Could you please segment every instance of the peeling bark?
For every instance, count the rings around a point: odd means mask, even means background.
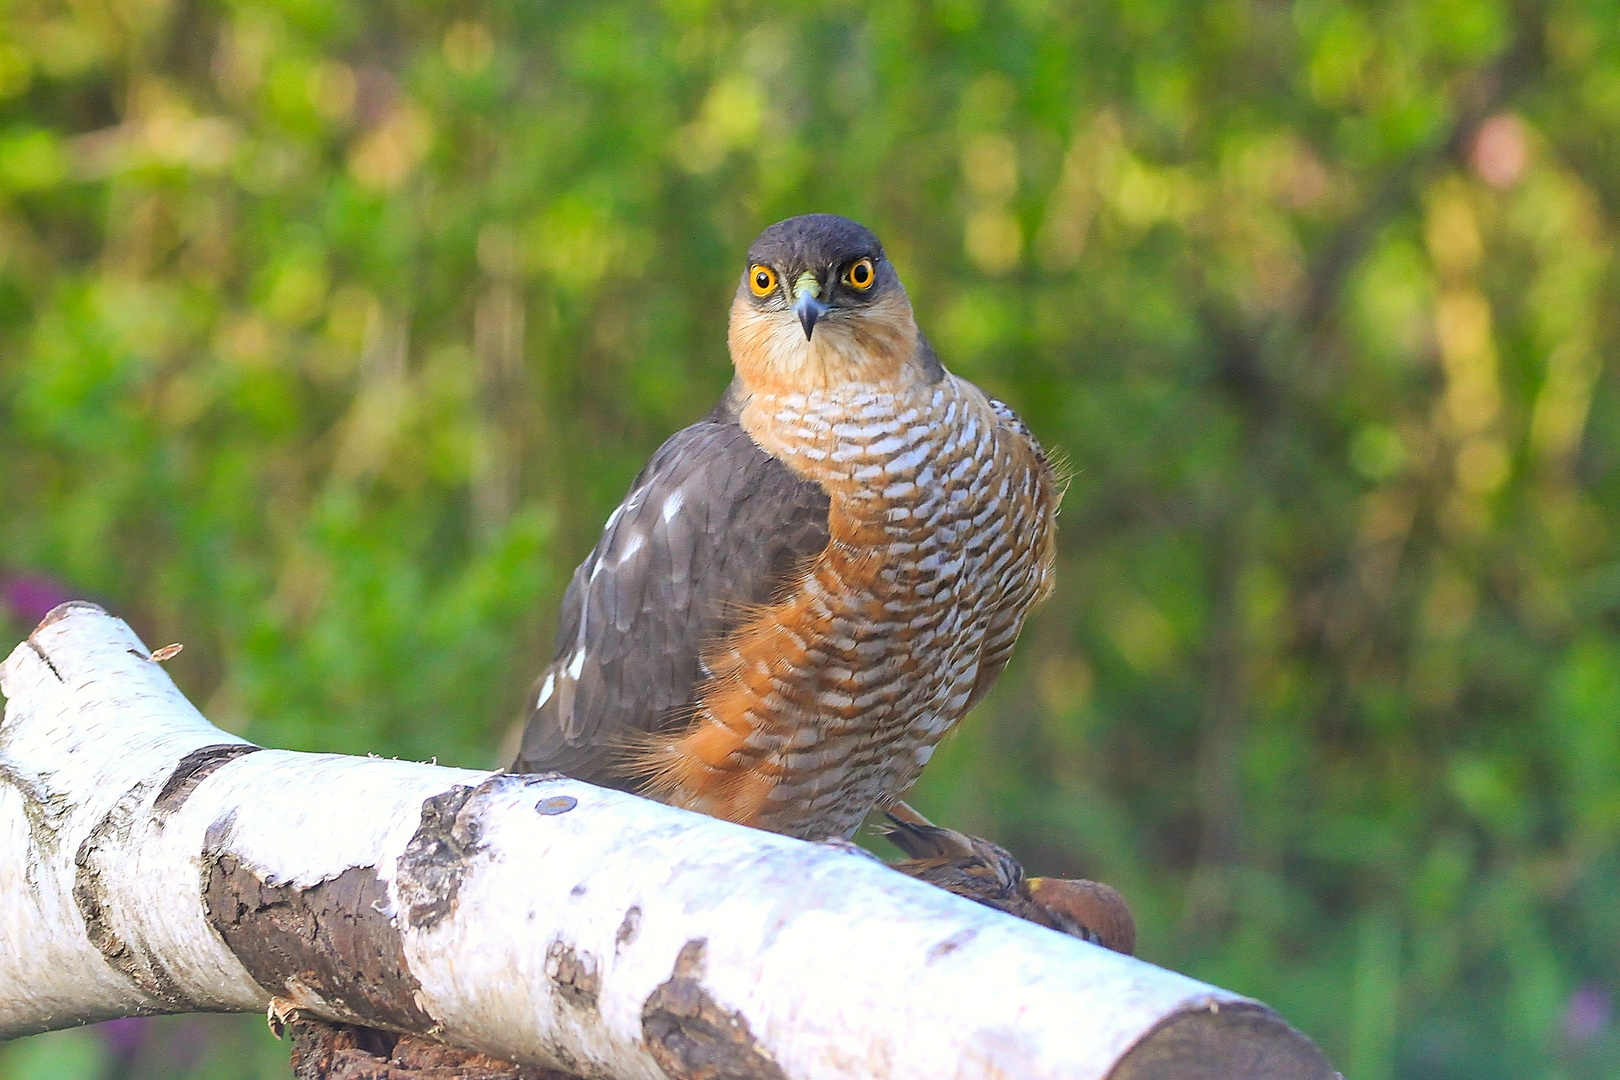
[[[640,929],[641,915],[641,908],[637,905],[632,905],[626,912],[615,935],[615,954],[625,947],[633,943]]]
[[[397,864],[399,893],[409,924],[420,929],[429,929],[453,911],[467,862],[479,849],[479,826],[476,818],[462,813],[481,787],[459,786],[425,800],[422,805],[420,826],[412,836]]]
[[[561,777],[493,774],[396,761],[259,749],[211,726],[186,702],[128,627],[88,604],[59,607],[0,667],[6,710],[0,729],[0,1039],[125,1015],[186,1011],[292,1011],[298,1076],[331,1080],[558,1080],[557,1069],[592,1080],[992,1080],[1161,1080],[1208,1076],[1329,1080],[1332,1074],[1313,1046],[1259,1004],[914,882],[855,852],[762,833]]]
[[[120,937],[109,914],[111,890],[116,887],[115,869],[106,866],[105,851],[127,842],[139,819],[138,807],[149,785],[138,784],[122,796],[91,829],[75,853],[72,898],[82,920],[87,939],[109,965],[139,986],[144,992],[168,1006],[183,1007],[189,1000],[159,959]]]
[[[239,757],[262,750],[258,746],[243,743],[208,745],[185,755],[164,782],[153,805],[154,814],[167,816],[177,810],[196,787],[219,767]]]
[[[0,761],[0,785],[8,787],[20,796],[22,814],[27,827],[29,850],[27,856],[31,868],[36,860],[47,857],[55,852],[64,817],[70,808],[67,799],[52,794],[36,784],[31,776]],[[0,731],[0,748],[4,748],[3,731]]]
[[[210,923],[257,983],[272,995],[310,1006],[323,1005],[348,1022],[403,1031],[425,1031],[435,1027],[434,1019],[417,1004],[422,988],[410,971],[398,929],[387,915],[387,887],[373,867],[353,867],[330,879],[302,888],[292,884],[271,885],[228,853],[216,857],[203,896]]]
[[[291,1056],[295,1080],[579,1080],[575,1076],[544,1068],[518,1065],[410,1035],[399,1035],[367,1028],[295,1018],[287,1027],[293,1046]]]
[[[561,940],[555,940],[547,948],[546,973],[554,982],[563,1000],[576,1009],[587,1010],[596,1008],[601,986],[599,965],[591,954],[578,951]]]
[[[758,1043],[745,1017],[720,1005],[705,989],[701,980],[707,943],[702,938],[686,942],[678,956],[670,979],[658,986],[648,998],[642,1010],[642,1029],[649,1049],[669,1080],[786,1080],[785,1074]]]

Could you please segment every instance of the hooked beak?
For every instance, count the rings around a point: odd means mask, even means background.
[[[801,288],[797,293],[797,299],[793,308],[804,330],[807,340],[811,340],[816,323],[828,310],[828,305],[819,300],[813,288]]]

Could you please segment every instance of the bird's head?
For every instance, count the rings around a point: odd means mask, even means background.
[[[729,342],[733,361],[744,382],[754,388],[803,391],[849,382],[882,382],[904,377],[910,367],[918,367],[919,335],[909,300],[877,237],[861,224],[832,214],[812,214],[789,219],[768,227],[751,245],[730,316]]]

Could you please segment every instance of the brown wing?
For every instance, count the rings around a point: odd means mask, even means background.
[[[696,702],[705,652],[735,629],[749,612],[771,601],[828,544],[828,496],[818,484],[801,478],[757,446],[739,425],[729,395],[710,417],[675,434],[658,450],[609,520],[594,551],[576,571],[564,598],[554,660],[534,685],[520,752],[511,769],[519,773],[554,770],[591,782],[625,788],[636,787],[625,768],[640,737],[688,722]]]

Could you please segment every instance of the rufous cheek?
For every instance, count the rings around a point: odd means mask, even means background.
[[[727,339],[736,371],[750,389],[768,392],[806,392],[849,383],[883,384],[904,376],[917,347],[918,336],[915,321],[903,296],[896,296],[859,310],[845,311],[823,319],[809,340],[792,312],[758,308],[740,296],[733,306]]]

